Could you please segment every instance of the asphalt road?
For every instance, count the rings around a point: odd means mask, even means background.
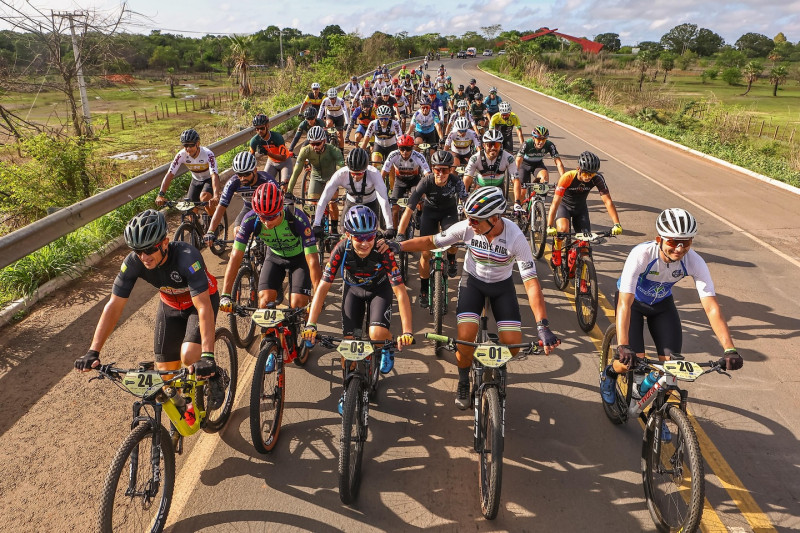
[[[341,505],[338,494],[337,466],[340,417],[335,411],[341,388],[334,355],[316,347],[307,368],[288,368],[287,403],[279,444],[269,456],[258,454],[251,446],[247,405],[254,358],[240,351],[239,393],[232,418],[221,434],[189,438],[179,469],[168,531],[530,531],[654,531],[643,497],[640,472],[641,427],[636,422],[614,427],[603,414],[597,387],[599,340],[610,321],[615,282],[629,249],[653,236],[655,216],[665,207],[686,207],[697,217],[701,229],[694,246],[711,267],[718,296],[746,365],[730,379],[712,374],[689,386],[690,408],[706,462],[706,507],[702,526],[705,531],[791,531],[800,529],[800,398],[791,360],[800,349],[798,307],[791,291],[800,269],[799,225],[800,197],[478,71],[476,61],[444,61],[456,84],[474,76],[485,94],[493,84],[518,114],[527,132],[536,124],[547,125],[568,169],[574,168],[578,153],[588,148],[599,155],[625,234],[594,249],[603,309],[590,336],[578,329],[570,293],[555,290],[546,260],[537,263],[552,326],[564,342],[556,353],[511,364],[501,510],[496,520],[487,523],[480,514],[477,490],[477,458],[472,449],[472,416],[453,407],[456,376],[452,354],[438,360],[419,334],[417,347],[398,356],[394,371],[381,381],[377,405],[372,408],[361,493],[355,506]],[[0,505],[5,515],[1,531],[89,531],[93,527],[101,484],[113,453],[128,431],[130,398],[108,384],[71,372],[73,359],[84,354],[124,253],[120,251],[70,287],[45,299],[23,322],[3,329],[0,337],[0,460]],[[140,282],[101,357],[124,364],[149,358],[156,297],[150,287]],[[684,352],[704,361],[721,353],[691,283],[685,281],[674,290],[685,329]],[[612,224],[596,193],[589,197],[594,228],[607,229]],[[335,290],[321,322],[329,332],[338,331],[339,295]],[[425,332],[431,317],[417,306],[418,281],[410,282],[416,332]],[[518,282],[524,334],[535,336],[534,320]],[[225,264],[207,254],[210,271],[221,277]],[[454,331],[452,311],[447,331]]]

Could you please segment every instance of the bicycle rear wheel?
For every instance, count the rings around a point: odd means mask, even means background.
[[[227,212],[223,214],[223,219],[214,231],[215,236],[217,240],[210,244],[210,251],[216,256],[221,256],[225,251],[227,247],[227,243],[219,241],[224,241],[228,239],[229,224]]]
[[[258,307],[258,280],[257,276],[250,267],[245,265],[241,267],[237,273],[232,289],[231,296],[232,302],[240,306],[251,307]],[[228,314],[232,336],[237,346],[246,350],[250,347],[254,339],[256,326],[249,314],[242,316],[232,312]]]
[[[445,287],[443,274],[441,270],[435,270],[432,277],[433,281],[431,289],[433,296],[433,316],[434,332],[438,335],[442,335],[443,323],[443,319],[445,312]],[[437,357],[441,357],[441,352],[442,343],[436,341],[435,353]]]
[[[155,422],[138,424],[126,438],[116,453],[104,482],[100,505],[98,528],[101,533],[132,532],[139,533],[144,532],[158,533],[163,530],[171,503],[175,478],[175,457],[169,433],[163,426],[155,426]],[[153,448],[154,431],[160,432],[160,453]],[[160,482],[155,481],[153,458],[157,458]]]
[[[616,404],[608,404],[601,398],[601,403],[609,420],[615,424],[623,424],[627,419],[627,411],[631,398],[634,384],[633,371],[629,370],[628,372],[618,375],[616,382]],[[612,363],[617,350],[616,331],[616,325],[612,323],[605,332],[601,348],[600,373],[602,379],[611,379],[604,375],[606,367]]]
[[[480,435],[483,449],[479,453],[479,486],[482,514],[486,519],[491,520],[495,518],[499,509],[502,478],[503,436],[502,419],[498,391],[496,387],[488,387],[480,397],[481,421]]]
[[[214,352],[218,378],[224,390],[224,398],[221,405],[215,409],[210,409],[213,383],[209,382],[203,387],[201,395],[206,409],[206,420],[203,430],[209,433],[217,432],[226,424],[230,416],[235,398],[238,379],[238,355],[231,332],[224,328],[217,328],[215,335],[215,343]]]
[[[592,260],[588,255],[580,260],[576,268],[575,285],[575,305],[578,323],[581,329],[587,333],[592,330],[596,322],[598,306],[598,292],[596,271]]]
[[[266,453],[272,451],[276,444],[280,433],[285,396],[285,378],[282,354],[277,343],[271,340],[266,342],[259,352],[256,363],[251,387],[250,408],[250,423],[251,435],[254,446],[259,453]],[[275,369],[269,373],[265,372],[265,367],[270,353],[275,357]]]
[[[656,437],[656,416],[651,416],[645,429],[642,450],[642,473],[645,496],[651,516],[656,526],[662,531],[696,531],[702,517],[704,497],[704,468],[698,441],[687,415],[676,406],[667,409],[664,421],[671,433],[671,440],[666,442]]]
[[[530,229],[529,238],[530,244],[533,254],[536,259],[540,259],[544,253],[546,238],[546,218],[544,201],[533,199],[530,217]]]
[[[361,469],[364,445],[367,437],[367,429],[364,418],[364,399],[361,389],[361,379],[353,378],[348,383],[344,402],[342,418],[342,430],[340,442],[340,451],[338,472],[339,476],[339,486],[340,498],[343,503],[349,504],[357,497],[360,487]]]

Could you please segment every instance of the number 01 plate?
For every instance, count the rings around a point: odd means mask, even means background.
[[[693,381],[703,374],[704,370],[698,365],[688,361],[666,361],[663,365],[665,371],[674,376],[678,379],[684,381]]]
[[[122,381],[123,384],[129,391],[138,396],[143,396],[152,389],[163,385],[163,381],[159,373],[153,372],[143,372],[131,371],[126,374]]]
[[[252,315],[252,321],[256,324],[263,327],[273,327],[283,321],[285,317],[283,310],[271,309],[259,309]]]
[[[337,351],[346,359],[352,361],[359,361],[364,359],[374,351],[372,344],[366,341],[356,340],[343,340],[338,346]]]
[[[474,355],[484,366],[493,368],[500,367],[506,364],[512,357],[510,350],[507,347],[490,344],[488,345],[482,345],[476,348]]]

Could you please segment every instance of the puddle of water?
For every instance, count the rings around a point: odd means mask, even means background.
[[[147,149],[145,150],[140,150],[120,153],[109,156],[109,158],[114,159],[120,160],[135,161],[147,157],[149,153],[155,151],[151,149]]]

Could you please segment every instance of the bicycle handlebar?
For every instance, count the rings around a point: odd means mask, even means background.
[[[448,344],[460,344],[475,347],[483,346],[483,344],[451,338],[446,336],[430,333],[426,333],[425,335],[427,339]],[[534,342],[513,344],[491,343],[499,346],[504,346],[510,349],[520,348],[529,353],[533,354],[541,351],[542,341],[541,340]]]
[[[655,369],[664,374],[663,363],[670,361],[682,361],[686,359],[680,354],[672,353],[671,359],[664,361],[656,359],[651,359],[646,357],[636,358],[636,370],[645,371],[651,369]],[[725,357],[722,357],[714,361],[702,362],[690,362],[694,365],[709,369],[703,372],[703,375],[711,372],[715,372],[726,375],[730,378],[733,378],[726,371]]]

